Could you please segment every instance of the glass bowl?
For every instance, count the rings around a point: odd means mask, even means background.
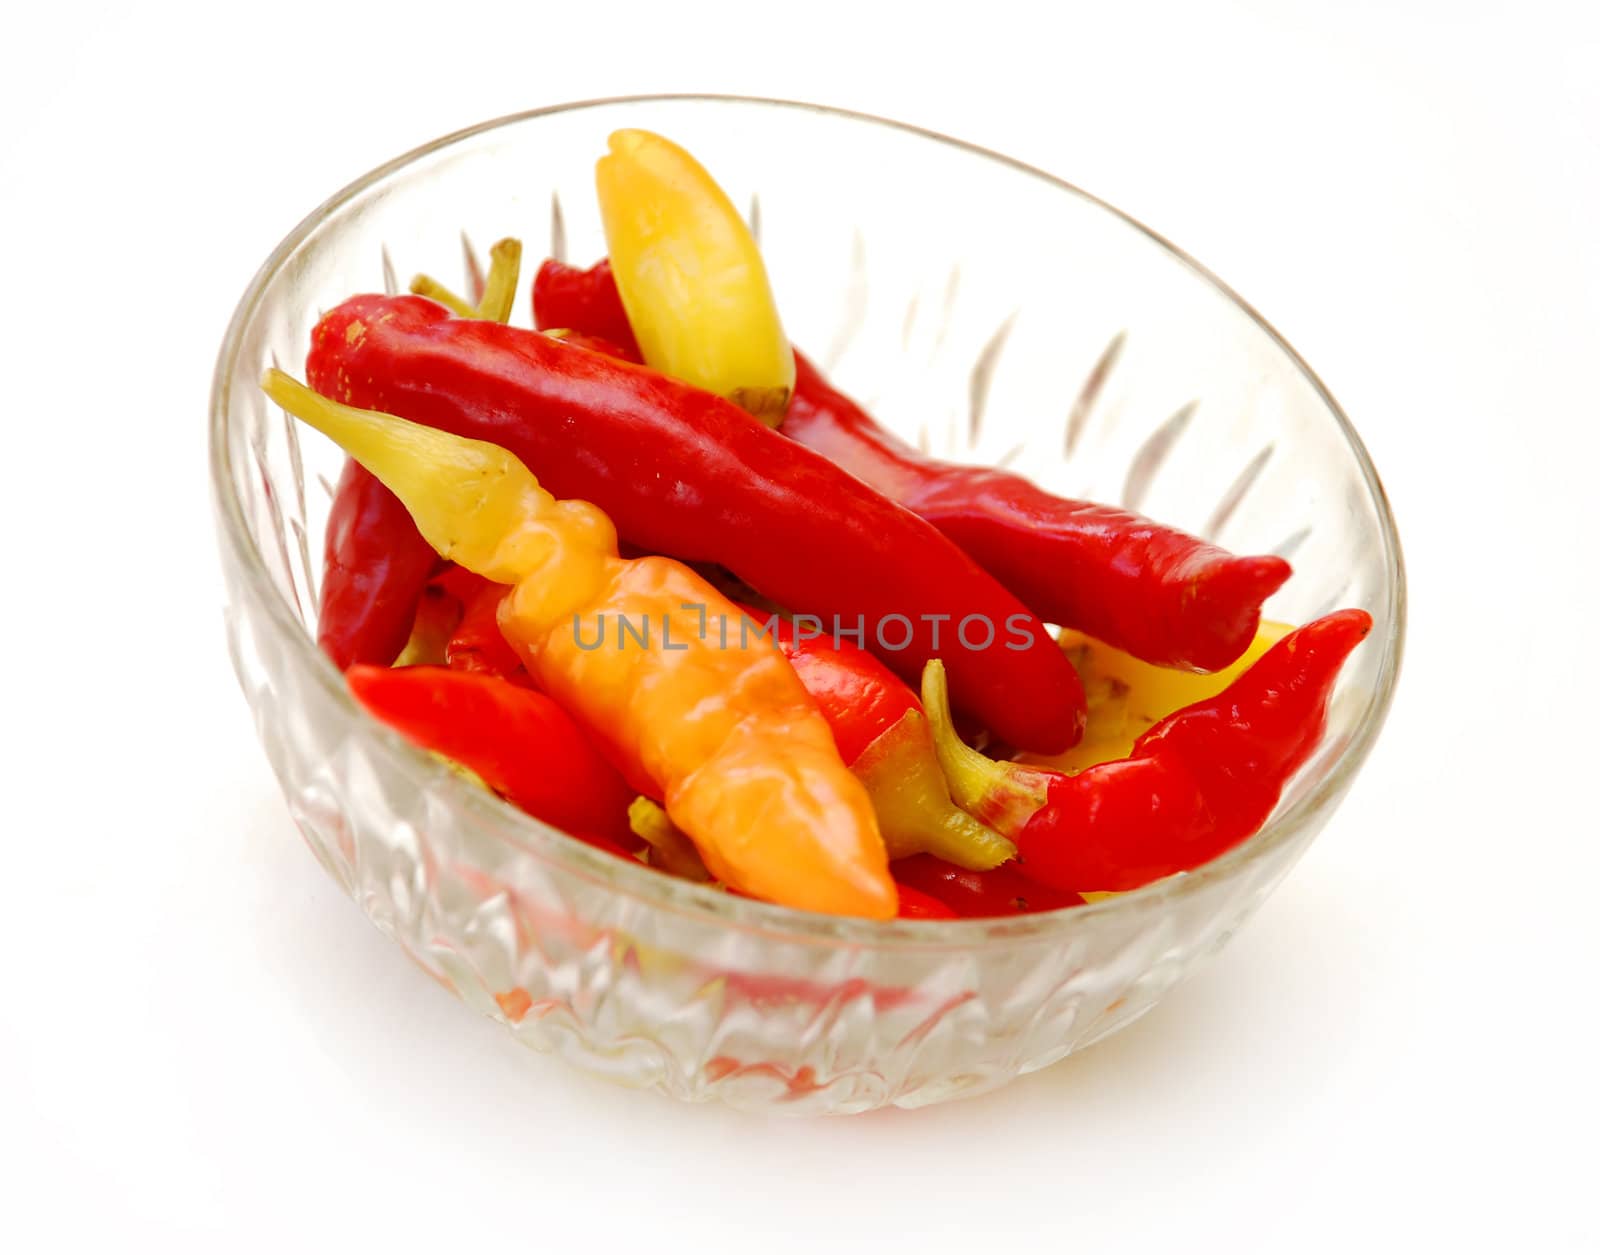
[[[1259,316],[1204,269],[1142,226],[1072,186],[1003,157],[912,128],[814,106],[745,99],[672,97],[595,101],[513,116],[446,137],[362,177],[314,211],[274,250],[243,296],[221,346],[211,405],[211,468],[227,591],[226,626],[233,662],[292,814],[317,858],[385,933],[437,980],[530,1045],[631,1085],[752,1109],[807,1113],[918,1105],[989,1090],[1095,1042],[1147,1012],[1201,958],[1216,951],[1277,885],[1327,820],[1370,750],[1389,706],[1401,651],[1405,587],[1395,527],[1378,478],[1355,431],[1309,368]],[[391,290],[419,269],[464,284],[464,243],[520,235],[531,270],[543,252],[586,264],[604,253],[591,172],[613,128],[655,128],[686,144],[714,171],[758,231],[790,336],[894,430],[944,457],[1013,466],[1055,492],[1121,503],[1240,551],[1290,556],[1297,573],[1267,607],[1271,617],[1301,622],[1340,606],[1363,606],[1377,623],[1340,678],[1325,739],[1258,836],[1198,871],[1078,909],[991,921],[879,923],[810,915],[718,893],[602,854],[480,792],[361,712],[314,641],[322,535],[341,454],[266,402],[256,382],[271,363],[299,374],[318,312],[359,291]],[[525,281],[514,321],[529,321]]]

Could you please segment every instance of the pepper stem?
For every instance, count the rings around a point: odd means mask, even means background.
[[[278,370],[270,368],[261,379],[262,390],[284,410],[330,438],[388,487],[408,509],[422,535],[441,555],[492,581],[514,585],[535,565],[536,553],[526,552],[513,543],[528,523],[555,504],[524,465],[511,454],[496,445],[460,437],[380,412],[359,409],[330,400]]]
[[[946,674],[942,661],[936,658],[925,664],[921,689],[922,704],[929,723],[938,760],[948,783],[951,797],[964,810],[1004,832],[1015,832],[1045,800],[1045,789],[1037,773],[1017,764],[992,760],[964,743],[956,732],[950,707]]]
[[[426,274],[418,274],[409,282],[410,293],[427,297],[448,308],[458,316],[468,318],[478,317],[478,310],[468,302],[441,283]]]
[[[909,709],[860,753],[850,767],[868,788],[891,861],[927,852],[969,870],[986,871],[1016,856],[1015,845],[954,804],[936,753],[926,717],[915,708]]]
[[[482,298],[475,312],[476,317],[500,323],[508,322],[513,307],[520,271],[522,246],[519,240],[508,237],[497,242],[490,248],[490,267]]]

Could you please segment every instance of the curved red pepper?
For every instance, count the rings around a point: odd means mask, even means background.
[[[1021,870],[1043,884],[1078,891],[1124,891],[1209,862],[1256,832],[1271,814],[1287,782],[1309,757],[1324,732],[1328,700],[1344,660],[1371,630],[1371,616],[1354,609],[1336,612],[1289,633],[1218,696],[1174,712],[1140,737],[1129,758],[1099,764],[1073,775],[1015,763],[995,763],[956,743],[938,707],[936,683],[925,688],[925,700],[956,800],[1017,843]]]
[[[1245,651],[1259,626],[1262,602],[1288,579],[1292,569],[1284,559],[1270,555],[1242,557],[1120,508],[1056,497],[1008,470],[950,464],[925,456],[886,431],[850,399],[829,386],[814,366],[797,353],[797,387],[781,431],[823,454],[936,525],[1047,621],[1069,625],[1154,664],[1208,671],[1228,666]]]
[[[1056,497],[1010,471],[952,464],[923,455],[883,428],[851,399],[831,387],[812,363],[796,352],[797,383],[781,430],[934,524],[1046,621],[1069,625],[1153,664],[1209,671],[1228,666],[1245,651],[1258,628],[1262,603],[1292,573],[1288,562],[1276,556],[1241,557],[1122,509]],[[608,262],[584,270],[546,261],[533,290],[536,325],[593,331],[637,354],[615,284]]]
[[[1077,675],[1036,618],[935,529],[820,456],[780,436],[725,400],[651,372],[525,329],[453,317],[440,305],[420,297],[359,296],[343,303],[318,323],[306,365],[310,384],[331,398],[501,445],[522,460],[557,497],[590,501],[612,518],[622,536],[655,552],[719,563],[782,604],[856,626],[859,618],[890,664],[909,676],[937,652],[946,660],[957,703],[1013,745],[1049,752],[1075,743],[1083,727],[1083,694]],[[963,648],[957,626],[973,619],[978,625]]]
[[[894,862],[891,867],[904,903],[907,890],[914,889],[941,902],[956,916],[971,918],[995,917],[1060,909],[1085,904],[1080,894],[1052,888],[1024,876],[1015,865],[1007,864],[985,871],[966,870],[927,853]]]
[[[392,492],[353,459],[348,459],[338,482],[327,522],[318,621],[318,644],[341,671],[356,663],[390,664],[406,645],[422,593],[439,560],[436,553],[418,533],[409,513]]]
[[[345,674],[351,690],[364,707],[412,741],[472,770],[494,791],[534,817],[624,857],[638,843],[628,824],[628,806],[636,795],[567,714],[547,696],[488,675],[424,666],[397,668],[357,665]]]

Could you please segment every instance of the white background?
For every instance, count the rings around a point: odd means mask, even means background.
[[[1029,9],[988,0],[947,19],[849,4],[526,3],[403,5],[26,6],[6,18],[0,159],[5,255],[3,434],[5,797],[0,882],[0,1245],[8,1249],[374,1249],[1138,1249],[1344,1250],[1428,1243],[1595,1250],[1597,889],[1596,472],[1600,418],[1600,30],[1592,6],[1174,5]],[[617,1090],[522,1049],[425,980],[316,867],[286,816],[227,666],[204,472],[204,419],[211,361],[233,303],[266,252],[310,207],[358,173],[437,134],[502,113],[570,99],[656,90],[720,90],[813,99],[899,117],[1015,154],[1100,194],[1181,243],[1261,308],[1324,376],[1363,432],[1392,496],[1409,560],[1413,607],[1407,663],[1390,725],[1344,808],[1285,886],[1227,952],[1122,1036],[988,1097],[934,1109],[819,1122],[769,1121]]]

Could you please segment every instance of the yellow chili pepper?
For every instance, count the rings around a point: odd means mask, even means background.
[[[780,652],[756,632],[741,635],[739,611],[700,576],[670,558],[620,559],[615,530],[605,514],[584,501],[556,501],[515,457],[496,446],[329,401],[278,371],[269,371],[261,386],[282,407],[336,441],[398,496],[438,553],[495,582],[513,585],[500,610],[501,628],[541,687],[584,723],[638,789],[663,797],[668,814],[692,839],[713,876],[751,896],[816,912],[891,918],[898,903],[868,793],[841,762],[827,724]],[[735,626],[725,641],[715,628],[724,618]]]
[[[612,267],[624,307],[646,362],[657,370],[728,398],[774,427],[781,420],[794,384],[795,365],[757,244],[732,202],[702,166],[683,148],[652,132],[629,129],[609,136],[609,153],[596,164],[596,185]]]
[[[1264,620],[1244,654],[1225,670],[1202,674],[1153,665],[1076,631],[1063,629],[1059,642],[1083,679],[1088,713],[1084,738],[1067,752],[1051,755],[1021,753],[1016,761],[1075,773],[1097,764],[1128,757],[1137,738],[1162,719],[1180,709],[1219,694],[1293,627],[1289,625]]]

